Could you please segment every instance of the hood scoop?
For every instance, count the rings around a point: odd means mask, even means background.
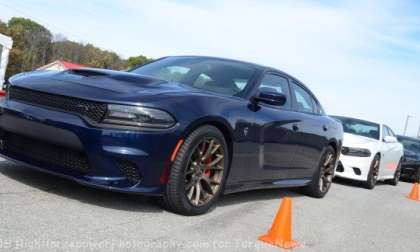
[[[87,77],[96,76],[106,76],[110,74],[102,70],[90,68],[81,68],[79,69],[75,69],[69,70],[70,73],[80,75]]]
[[[165,83],[165,81],[156,79],[149,77],[131,73],[127,72],[110,70],[90,68],[82,68],[78,69],[69,70],[68,73],[89,78],[90,77],[104,77],[115,80],[125,82],[133,83],[142,85],[153,84],[153,85]]]

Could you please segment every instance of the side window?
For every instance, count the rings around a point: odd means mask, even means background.
[[[326,114],[323,108],[319,102],[315,103],[317,104],[317,110],[319,115],[326,115]]]
[[[293,83],[293,94],[295,98],[294,103],[294,107],[297,111],[307,113],[314,113],[315,111],[313,100],[314,100],[310,94],[301,87],[295,83]]]
[[[202,87],[209,83],[213,81],[209,76],[203,73],[199,75],[198,78],[194,81],[193,86],[196,87]]]
[[[319,115],[323,115],[324,114],[320,105],[312,96],[312,101],[314,109],[314,113]]]
[[[157,70],[159,71],[154,72],[154,76],[155,75],[167,80],[172,81],[180,82],[186,76],[190,70],[190,69],[185,67],[179,66],[170,66],[165,68],[164,68]]]
[[[396,137],[396,135],[390,127],[389,130],[389,131],[392,136]]]
[[[388,129],[386,126],[382,126],[383,132],[383,137],[381,138],[385,139],[385,137],[390,136],[390,132],[389,134]]]
[[[391,136],[396,137],[395,133],[392,131],[392,129],[387,126],[386,127],[388,131],[388,135]]]
[[[259,87],[259,91],[273,92],[285,95],[287,98],[285,105],[281,106],[284,108],[290,108],[291,101],[290,100],[290,95],[288,81],[286,78],[277,75],[271,74],[266,74],[262,80]]]

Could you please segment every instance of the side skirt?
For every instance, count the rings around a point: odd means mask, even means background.
[[[224,194],[229,194],[233,193],[253,190],[266,189],[280,188],[301,187],[306,186],[311,182],[312,178],[303,178],[301,179],[286,179],[270,181],[249,181],[241,183],[237,183],[228,185],[227,184],[224,190]]]

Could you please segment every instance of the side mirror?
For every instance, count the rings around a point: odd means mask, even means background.
[[[384,138],[384,142],[389,143],[394,143],[398,142],[397,138],[392,136],[387,136]]]
[[[256,104],[257,103],[265,103],[271,105],[278,106],[282,106],[286,103],[287,99],[287,97],[283,94],[278,93],[276,92],[262,91],[257,95],[259,96],[255,96],[252,98],[252,102]]]

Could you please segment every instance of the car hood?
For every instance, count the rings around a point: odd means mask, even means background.
[[[404,154],[406,158],[414,159],[416,160],[420,160],[420,153],[415,152],[405,148],[404,150]]]
[[[140,102],[147,97],[159,95],[167,93],[193,92],[197,90],[175,82],[170,82],[150,77],[127,72],[88,68],[82,68],[82,69],[59,72],[45,71],[40,71],[24,73],[13,76],[10,80],[11,85],[19,87],[26,88],[38,91],[99,101],[121,101],[133,103]]]
[[[345,146],[354,146],[365,145],[375,143],[379,140],[377,140],[366,137],[348,133],[344,133],[343,144]]]

